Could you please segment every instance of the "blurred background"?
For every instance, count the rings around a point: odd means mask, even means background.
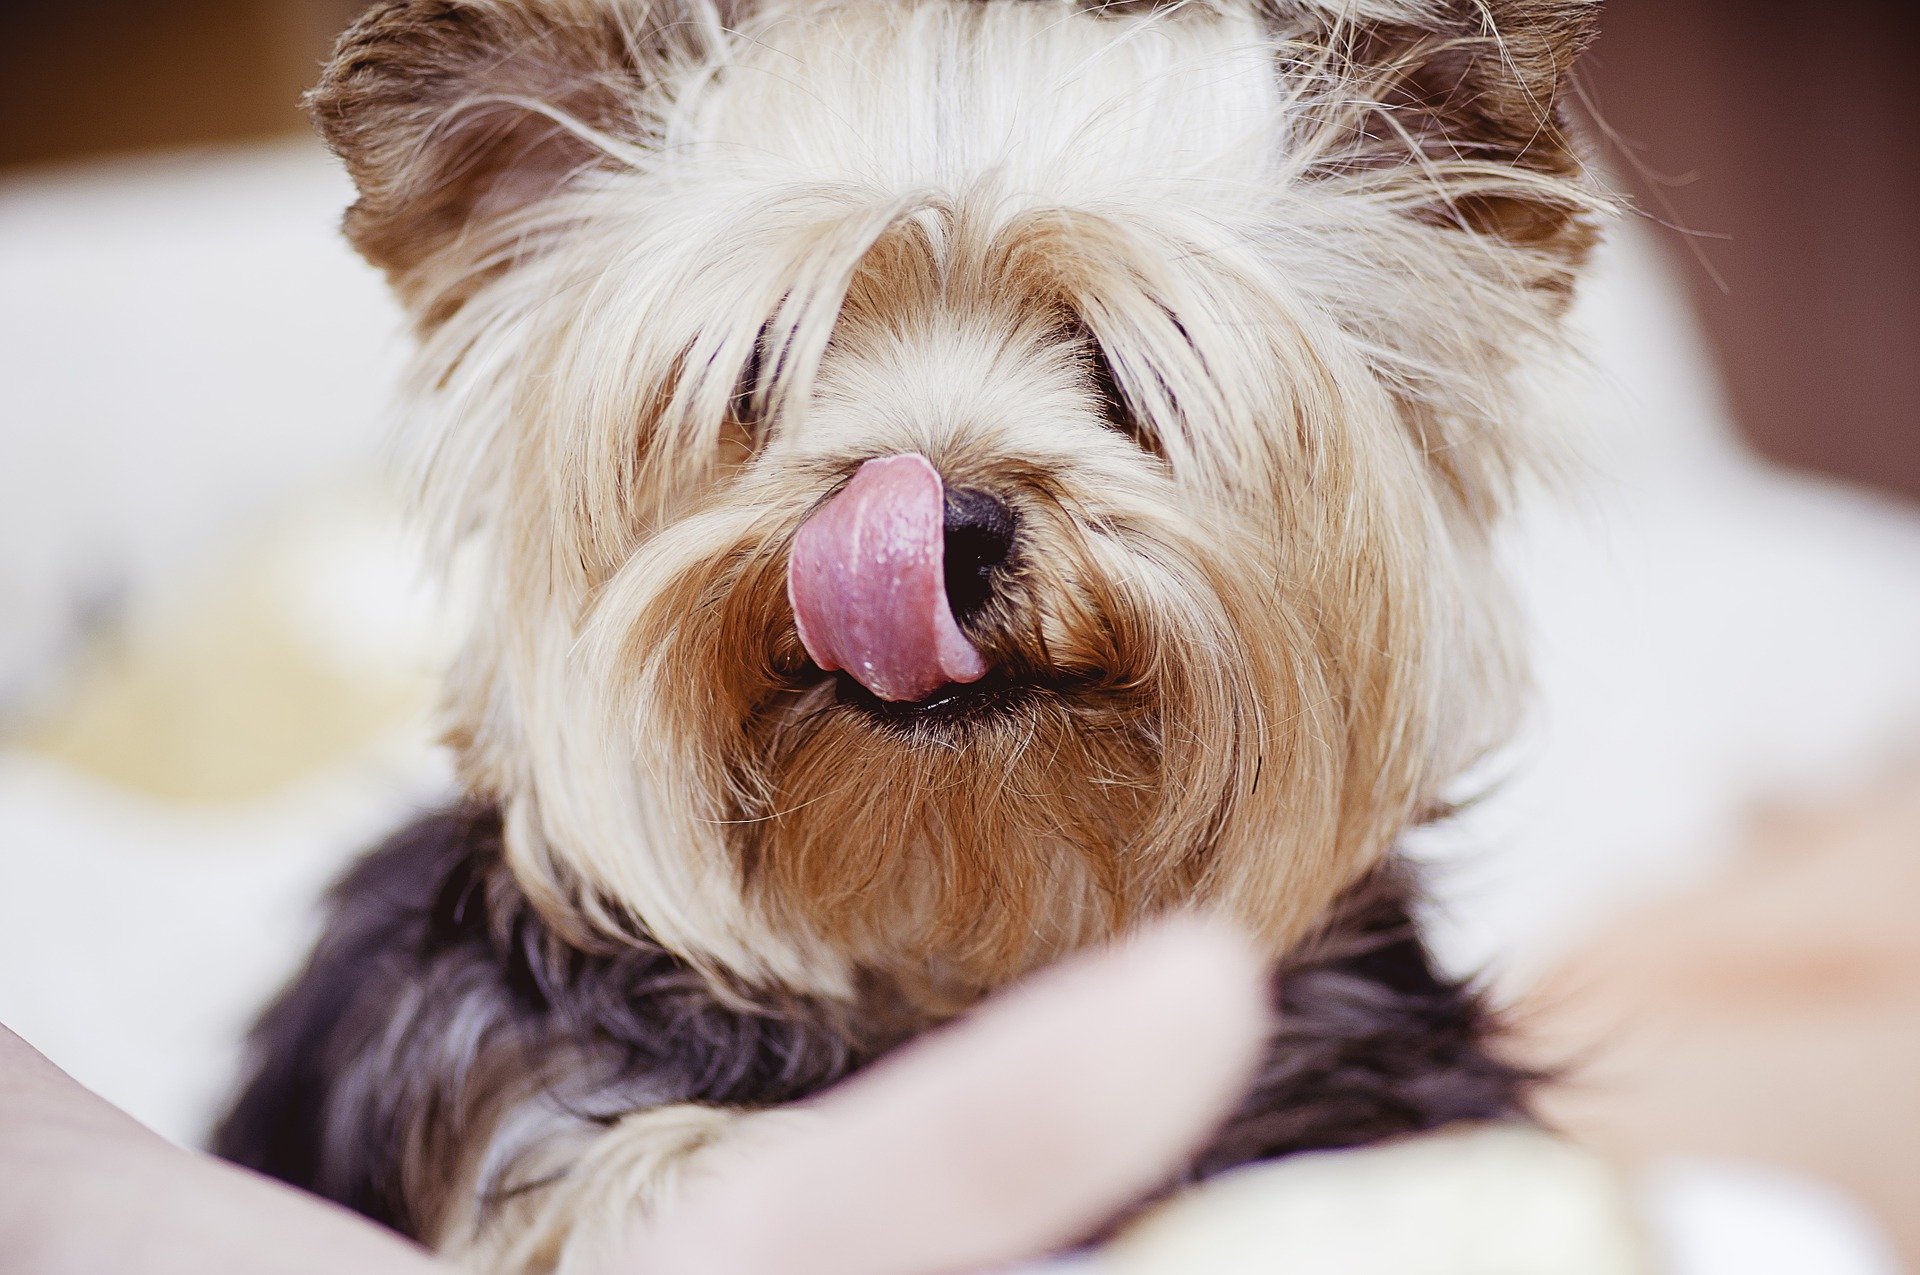
[[[1813,9],[1761,0],[1611,0],[1582,88],[1607,165],[1635,205],[1581,307],[1599,374],[1566,386],[1558,401],[1586,440],[1582,491],[1529,509],[1511,551],[1536,637],[1543,709],[1494,801],[1421,844],[1441,888],[1434,926],[1449,960],[1493,972],[1542,1059],[1580,1062],[1551,1098],[1556,1120],[1643,1171],[1661,1226],[1720,1219],[1721,1249],[1694,1253],[1687,1270],[1846,1272],[1920,1267],[1920,871],[1920,241],[1919,7],[1910,0],[1841,0]],[[313,898],[347,852],[448,789],[430,734],[433,679],[449,625],[419,580],[383,467],[383,402],[405,343],[397,314],[332,229],[351,192],[306,131],[296,103],[356,0],[72,0],[0,7],[0,1019],[167,1134],[192,1140],[229,1077],[241,1026],[311,935]]]
[[[1675,262],[1708,333],[1743,431],[1767,456],[1920,497],[1920,432],[1908,427],[1920,387],[1920,241],[1912,231],[1920,196],[1920,154],[1912,122],[1920,116],[1920,76],[1912,71],[1912,51],[1920,45],[1920,7],[1907,0],[1837,0],[1814,9],[1777,0],[1607,0],[1602,42],[1588,59],[1585,79],[1621,178],[1647,216],[1666,224]],[[296,103],[338,31],[363,7],[365,0],[75,0],[62,4],[0,3],[0,164],[11,168],[150,149],[256,140],[304,133]]]

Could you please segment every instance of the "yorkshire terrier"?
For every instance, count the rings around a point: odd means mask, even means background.
[[[1173,909],[1224,910],[1273,956],[1279,1027],[1253,1093],[1188,1173],[1524,1112],[1528,1076],[1501,1058],[1489,1009],[1423,949],[1398,840],[1446,811],[1466,770],[1510,733],[1526,682],[1490,535],[1517,487],[1552,458],[1556,438],[1527,406],[1531,373],[1572,359],[1560,323],[1603,216],[1563,108],[1594,0],[387,0],[348,30],[308,105],[358,187],[346,234],[390,278],[420,337],[407,399],[422,510],[443,568],[471,573],[481,600],[445,696],[465,802],[401,831],[342,881],[317,952],[256,1031],[252,1076],[215,1138],[222,1154],[352,1206],[486,1272],[575,1270],[708,1154],[1028,971]]]

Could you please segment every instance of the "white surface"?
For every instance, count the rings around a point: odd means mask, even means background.
[[[1341,1152],[1310,1153],[1236,1169],[1159,1208],[1117,1241],[1096,1266],[1117,1275],[1570,1275],[1648,1275],[1646,1243],[1636,1223],[1634,1202],[1610,1164],[1532,1127],[1479,1126]]]
[[[1657,1242],[1668,1256],[1676,1275],[1899,1275],[1902,1264],[1870,1220],[1845,1196],[1805,1178],[1753,1165],[1705,1160],[1673,1160],[1656,1167],[1644,1189],[1644,1207]]]
[[[1436,943],[1454,966],[1524,981],[1625,904],[1701,879],[1720,865],[1756,802],[1806,797],[1864,781],[1920,742],[1920,510],[1761,464],[1736,442],[1695,332],[1646,240],[1630,232],[1608,249],[1575,317],[1587,329],[1596,369],[1563,394],[1584,450],[1570,495],[1533,501],[1506,539],[1532,631],[1538,706],[1523,739],[1486,769],[1499,780],[1491,796],[1452,827],[1425,834],[1417,848],[1437,866]]]
[[[387,397],[400,360],[399,318],[376,275],[341,243],[336,226],[351,187],[317,147],[305,143],[58,170],[0,185],[0,713],[44,690],[58,652],[95,610],[131,607],[250,536],[293,499],[378,463]],[[317,893],[348,851],[390,825],[410,797],[431,783],[374,765],[327,777],[249,808],[195,811],[143,800],[15,752],[0,751],[0,1017],[85,1081],[173,1138],[198,1138],[217,1093],[231,1082],[240,1026],[289,970],[309,936]]]
[[[1579,1181],[1580,1166],[1518,1162],[1463,1186],[1476,1172],[1471,1160],[1448,1164],[1449,1193],[1434,1193],[1425,1188],[1434,1166],[1415,1163],[1375,1171],[1365,1160],[1436,1152],[1430,1142],[1351,1156],[1295,1158],[1272,1171],[1260,1166],[1220,1181],[1224,1192],[1187,1208],[1184,1216],[1125,1260],[1111,1262],[1095,1257],[1024,1268],[1029,1275],[1147,1275],[1199,1272],[1215,1275],[1362,1275],[1377,1270],[1393,1275],[1500,1275],[1571,1275],[1575,1271],[1637,1271],[1637,1256],[1623,1253],[1615,1221],[1594,1208],[1608,1197],[1605,1184]],[[1629,1204],[1662,1266],[1651,1275],[1901,1275],[1900,1262],[1873,1225],[1850,1201],[1818,1183],[1791,1174],[1735,1162],[1675,1159],[1653,1166]],[[1508,1215],[1523,1210],[1535,1233],[1530,1252],[1526,1228],[1474,1227],[1474,1215]],[[1465,1252],[1465,1245],[1484,1230],[1497,1231],[1513,1246],[1503,1253]],[[1412,1174],[1409,1200],[1395,1201],[1395,1173]],[[1369,1249],[1357,1252],[1346,1238],[1357,1229],[1369,1236]],[[1420,1211],[1439,1205],[1447,1212],[1410,1226]],[[1571,1252],[1555,1241],[1582,1234],[1587,1241]],[[1281,1229],[1285,1239],[1268,1246],[1263,1237]],[[1451,1235],[1455,1250],[1437,1241]]]
[[[431,785],[405,782],[377,769],[328,777],[248,809],[198,813],[139,799],[17,753],[0,759],[0,1020],[85,1083],[177,1142],[198,1143],[237,1073],[241,1035],[267,999],[289,976],[316,933],[316,900],[340,867],[343,851],[373,844]]]

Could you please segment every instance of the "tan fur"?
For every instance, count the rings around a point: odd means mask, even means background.
[[[605,1130],[531,1142],[527,1150],[506,1165],[494,1166],[485,1184],[470,1184],[461,1207],[441,1227],[433,1247],[462,1269],[490,1275],[591,1275],[614,1268],[635,1224],[667,1206],[688,1183],[803,1127],[812,1117],[799,1109],[745,1113],[691,1104],[676,1104],[633,1113]]]
[[[1221,906],[1282,952],[1508,729],[1522,681],[1487,537],[1518,480],[1552,455],[1552,437],[1520,410],[1528,367],[1566,358],[1555,327],[1603,206],[1584,186],[1556,98],[1595,10],[1586,0],[1288,0],[1090,5],[992,0],[774,0],[761,4],[404,0],[362,21],[312,102],[363,191],[348,227],[419,315],[424,338],[409,397],[423,504],[444,560],[469,559],[481,605],[450,687],[451,732],[467,784],[503,806],[513,871],[551,922],[585,945],[646,931],[735,993],[771,985],[836,998],[877,977],[940,1017],[1015,975],[1166,908]],[[977,729],[896,733],[842,706],[799,646],[782,585],[794,529],[866,458],[920,451],[953,483],[993,489],[1021,514],[1016,570],[972,635],[994,665],[1041,688]],[[1097,344],[1125,400],[1126,430],[1114,429],[1092,373]]]

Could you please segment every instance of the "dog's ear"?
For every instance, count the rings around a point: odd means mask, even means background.
[[[1339,161],[1350,169],[1420,164],[1435,176],[1436,203],[1416,211],[1536,248],[1564,253],[1577,262],[1593,234],[1569,185],[1584,169],[1569,111],[1574,63],[1594,37],[1601,0],[1264,0],[1270,21],[1316,71],[1336,70],[1331,89],[1348,103],[1368,102]]]
[[[421,267],[440,260],[478,225],[540,201],[604,155],[593,134],[631,143],[644,128],[639,104],[679,44],[699,37],[699,18],[718,19],[717,9],[694,0],[383,0],[347,29],[306,105],[321,135],[344,162],[360,194],[344,221],[349,240],[371,261],[386,270],[404,297],[415,299]]]

